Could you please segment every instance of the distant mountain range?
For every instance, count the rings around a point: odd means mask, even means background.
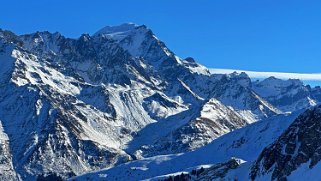
[[[173,52],[145,26],[129,23],[118,26],[106,26],[93,35],[83,34],[77,39],[66,38],[59,33],[39,32],[19,36],[7,30],[0,30],[0,180],[56,180],[60,179],[83,180],[142,180],[146,179],[163,180],[169,179],[194,180],[246,180],[299,178],[292,175],[307,173],[313,175],[318,168],[319,110],[317,106],[321,101],[321,88],[305,85],[298,79],[283,80],[272,77],[259,81],[252,81],[246,73],[214,74],[207,68],[199,64],[192,58],[180,58]]]
[[[251,78],[260,79],[272,77],[275,77],[281,79],[298,79],[306,81],[321,81],[321,73],[298,73],[280,72],[266,72],[254,71],[242,70],[224,69],[211,68],[210,71],[211,73],[216,74],[228,74],[234,72],[244,72],[250,76]]]

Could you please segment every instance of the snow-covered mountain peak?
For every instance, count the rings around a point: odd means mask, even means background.
[[[297,79],[292,79],[284,80],[273,77],[268,78],[260,81],[253,82],[252,86],[254,91],[270,102],[281,110],[287,112],[291,112],[295,110],[302,109],[312,106],[315,106],[318,101],[316,96],[317,92],[312,92],[310,86],[305,86],[301,80]]]
[[[88,34],[82,34],[79,39],[82,41],[85,41],[86,42],[90,40],[91,38],[92,37]]]
[[[187,57],[186,56],[185,61],[192,63],[195,63],[196,62],[194,58],[192,57]]]
[[[166,59],[170,65],[175,64],[180,62],[179,58],[175,57],[174,53],[169,50],[164,43],[159,40],[153,33],[151,30],[144,25],[138,25],[131,23],[127,23],[117,26],[108,26],[100,30],[94,34],[94,37],[97,38],[103,37],[114,41],[121,47],[134,57],[140,57],[144,59],[146,63],[154,67],[159,67]]]
[[[279,79],[273,76],[270,77],[265,79],[259,82],[259,84],[267,86],[277,86],[281,87],[292,86],[290,85],[295,86],[299,86],[303,85],[303,82],[301,80],[297,79],[291,79],[285,80]]]
[[[94,35],[105,34],[118,34],[134,30],[136,28],[140,26],[134,23],[125,23],[120,25],[114,26],[107,26],[101,29],[94,34]]]
[[[236,82],[244,87],[250,87],[251,85],[251,80],[249,76],[244,72],[238,73],[239,72],[234,72],[232,73],[227,75],[227,77],[231,80],[232,80]]]
[[[229,78],[234,79],[243,79],[250,80],[250,78],[245,72],[237,73],[239,72],[234,72],[230,74],[228,74],[228,76]]]
[[[116,26],[107,26],[103,28],[96,32],[93,36],[101,36],[109,38],[117,41],[118,42],[122,41],[124,39],[129,36],[135,36],[135,34],[143,34],[143,36],[146,32],[151,31],[144,25],[139,25],[132,23],[126,23]]]

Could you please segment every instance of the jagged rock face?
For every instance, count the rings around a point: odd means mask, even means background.
[[[234,73],[227,75],[223,75],[220,80],[216,85],[212,93],[214,97],[215,97],[219,100],[224,104],[231,107],[242,115],[246,119],[250,122],[254,122],[258,119],[266,118],[281,113],[281,111],[276,108],[271,104],[267,101],[262,98],[256,93],[252,90],[251,85],[251,81],[249,77],[244,73],[238,74]]]
[[[248,76],[244,74],[223,76],[211,75],[208,70],[190,58],[181,59],[172,52],[146,27],[129,24],[116,27],[107,27],[92,36],[85,34],[77,39],[66,38],[58,33],[40,32],[19,36],[7,31],[0,30],[0,120],[9,139],[6,143],[10,146],[13,168],[22,179],[35,179],[38,175],[55,173],[63,178],[129,161],[138,152],[144,152],[144,148],[154,144],[165,145],[169,143],[168,136],[172,135],[178,140],[178,144],[166,153],[176,153],[195,149],[228,132],[260,119],[272,116],[280,113],[277,109],[253,92]],[[153,156],[162,152],[163,146],[153,148]]]
[[[315,100],[318,100],[316,101],[321,102],[321,87],[319,86],[317,86],[313,88],[312,87],[311,92]]]
[[[313,169],[316,164],[318,164],[321,159],[321,116],[321,107],[317,107],[307,111],[298,117],[282,135],[271,145],[265,148],[260,155],[253,166],[251,172],[251,177],[253,180],[261,177],[271,173],[271,180],[286,180],[286,177],[290,175],[298,169],[302,164],[308,163],[309,169]]]
[[[1,169],[0,176],[0,180],[18,180],[17,174],[16,173],[13,167],[12,160],[12,155],[10,152],[9,139],[7,135],[4,131],[1,121],[0,122],[0,171]]]
[[[267,100],[273,105],[285,112],[292,112],[299,109],[305,109],[316,105],[319,100],[318,95],[320,92],[320,90],[314,89],[315,91],[311,90],[310,86],[305,86],[301,80],[295,79],[283,80],[271,77],[264,80],[253,83],[253,88],[255,92]]]
[[[73,95],[80,94],[79,85],[72,85],[76,80],[64,76],[48,66],[40,66],[37,58],[21,51],[13,50],[12,57],[16,58],[15,63],[15,68],[12,74],[11,82],[2,85],[0,100],[1,98],[1,119],[9,138],[14,167],[23,179],[29,178],[30,179],[39,174],[45,174],[53,172],[65,177],[70,176],[94,169],[103,168],[109,165],[129,160],[129,156],[113,146],[113,141],[108,142],[103,131],[107,131],[112,128],[110,123],[111,117],[108,113],[102,114],[94,110],[87,110],[87,105],[80,102]],[[98,129],[90,125],[95,123],[97,127],[102,127],[106,129]],[[114,132],[110,131],[109,137],[113,137]]]
[[[0,98],[1,116],[5,130],[8,135],[8,140],[10,147],[14,167],[20,176],[24,179],[33,179],[36,175],[54,173],[64,177],[68,177],[95,169],[100,169],[116,163],[128,161],[130,157],[120,149],[118,145],[122,142],[118,132],[113,130],[118,126],[117,130],[122,130],[124,126],[118,125],[114,122],[115,110],[109,107],[108,95],[104,90],[98,89],[101,96],[96,98],[106,97],[106,101],[102,100],[103,104],[93,100],[91,96],[95,95],[95,86],[91,85],[86,85],[71,77],[65,75],[56,70],[51,64],[19,48],[11,48],[10,43],[1,55],[1,61],[3,61],[3,65],[1,69],[1,94]],[[88,95],[88,89],[91,89],[93,95]],[[97,109],[103,109],[101,112]],[[88,105],[84,104],[85,101]]]
[[[167,135],[163,138],[150,145],[143,145],[141,149],[136,152],[136,156],[151,157],[160,154],[167,154],[184,152],[194,150],[209,143],[215,139],[229,132],[242,127],[248,124],[246,120],[239,114],[225,106],[220,102],[214,99],[211,99],[203,105],[202,109],[199,113],[194,115],[194,119],[187,124],[179,128]]]
[[[195,180],[200,181],[213,180],[220,179],[224,179],[227,173],[239,167],[244,161],[240,159],[236,158],[231,158],[231,159],[224,163],[215,164],[209,168],[205,169],[204,170]]]
[[[217,180],[221,180],[225,179],[226,174],[232,170],[233,170],[239,167],[244,161],[240,159],[236,158],[231,158],[231,159],[223,163],[214,164],[214,165],[208,168],[204,168],[202,167],[199,169],[195,169],[191,171],[192,172],[178,174],[174,176],[170,176],[166,178],[160,179],[158,180],[165,181],[181,180],[184,181],[200,181]]]

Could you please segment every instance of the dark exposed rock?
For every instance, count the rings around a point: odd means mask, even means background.
[[[321,114],[320,107],[316,107],[307,111],[298,117],[282,135],[271,145],[265,148],[260,155],[253,166],[251,172],[251,177],[253,180],[256,178],[271,172],[272,174],[272,179],[283,180],[294,171],[301,165],[310,161],[309,167],[312,168],[320,161],[321,133]]]
[[[178,175],[175,176],[171,176],[161,180],[164,181],[172,181],[176,180],[181,181],[187,181],[196,180],[194,181],[203,180],[217,180],[224,179],[225,176],[228,172],[237,168],[242,164],[242,161],[236,158],[232,158],[226,162],[216,164],[208,168],[204,168],[202,167],[198,169],[193,169],[191,172],[187,173],[182,173]]]

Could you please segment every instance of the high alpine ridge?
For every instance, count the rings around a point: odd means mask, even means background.
[[[293,80],[286,81],[269,79],[259,82],[254,82],[244,73],[235,73],[223,75],[211,74],[207,68],[199,64],[191,57],[183,59],[177,56],[144,25],[129,23],[116,26],[108,26],[91,35],[85,33],[76,39],[67,38],[59,33],[39,32],[23,35],[17,35],[9,31],[0,29],[0,179],[9,180],[35,180],[39,178],[61,177],[65,179],[88,172],[116,166],[134,160],[145,160],[149,157],[164,154],[179,154],[183,152],[190,152],[199,149],[205,149],[206,145],[214,145],[218,149],[222,135],[228,134],[236,136],[232,146],[229,138],[225,151],[242,152],[241,145],[255,138],[235,129],[246,127],[242,130],[253,129],[252,124],[261,125],[262,130],[270,128],[269,120],[277,120],[281,118],[293,120],[299,110],[314,106],[320,101],[321,88],[311,88]],[[220,160],[213,157],[211,164],[219,164],[209,169],[208,173],[216,173],[217,169],[224,168],[239,159],[229,159],[235,155],[248,162],[255,160],[231,152]],[[288,123],[279,121],[278,124],[271,123],[276,135],[280,135]],[[274,140],[266,138],[271,135],[265,134],[263,142],[258,141],[259,147],[253,156]],[[156,174],[169,174],[184,167],[179,167],[173,170],[160,172]]]
[[[274,77],[270,77],[261,81],[257,81],[253,83],[253,90],[261,96],[267,100],[279,109],[285,112],[292,112],[299,109],[302,109],[317,105],[321,100],[318,94],[319,92],[318,88],[312,88],[308,85],[304,85],[300,80],[296,79],[282,80]]]

